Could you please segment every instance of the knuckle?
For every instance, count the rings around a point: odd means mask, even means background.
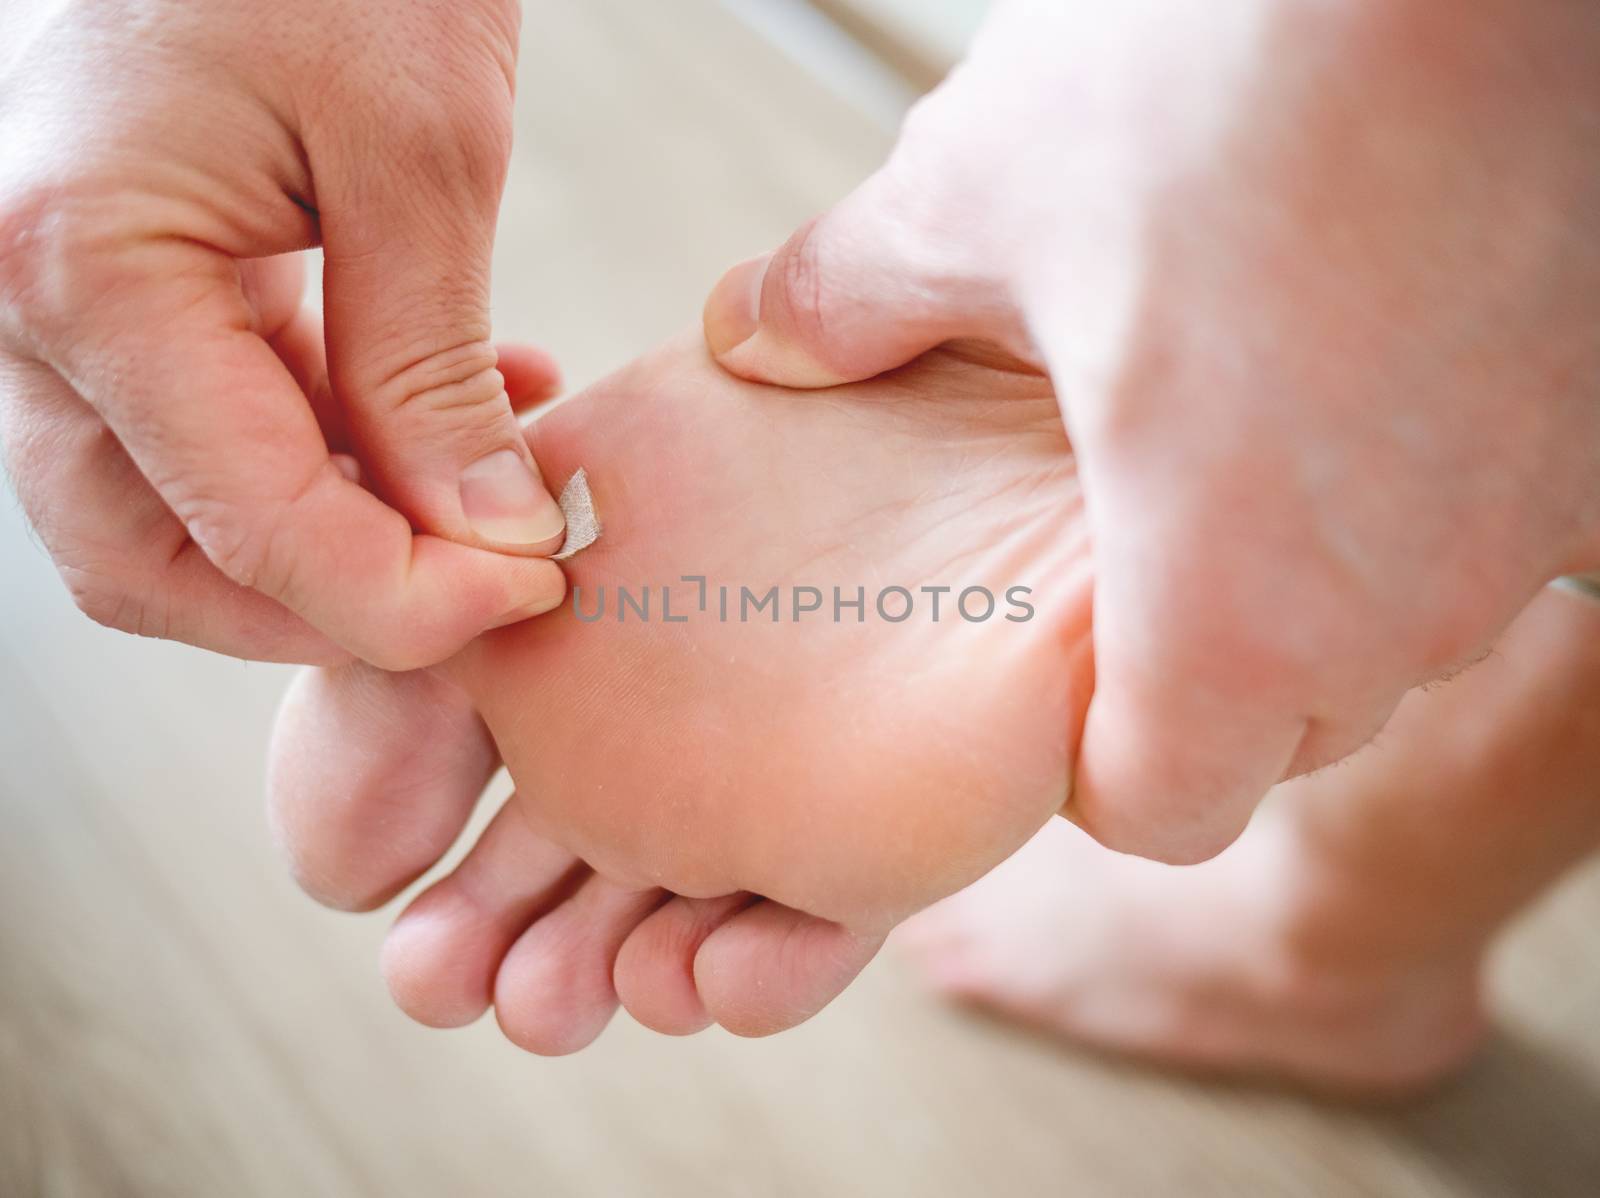
[[[336,630],[327,630],[343,652],[384,672],[399,674],[435,666],[458,650],[466,637],[454,637],[449,615],[443,614],[433,617],[385,605],[375,610],[368,608],[347,611],[344,618],[335,620]],[[254,547],[237,562],[240,574],[263,580],[254,586],[296,612],[302,609],[311,589],[304,584],[293,560],[275,560],[270,549]],[[253,585],[232,574],[229,567],[219,562],[217,567],[242,585]],[[338,596],[322,595],[324,601]]]
[[[996,257],[975,246],[973,230],[983,224],[966,215],[960,205],[946,202],[942,185],[927,186],[902,168],[892,166],[878,172],[827,215],[800,228],[774,260],[775,286],[763,295],[763,318],[772,317],[820,362],[845,375],[857,373],[864,330],[889,324],[909,339],[925,338],[928,345],[946,338],[951,330],[1008,343],[1020,343],[1018,320]]]
[[[372,394],[378,412],[389,415],[414,414],[419,418],[448,419],[454,423],[482,422],[485,426],[496,425],[510,413],[505,398],[505,382],[497,367],[497,354],[488,341],[474,341],[430,351],[388,368]]]
[[[411,87],[393,100],[390,128],[399,140],[396,147],[409,165],[414,166],[430,182],[453,193],[463,190],[472,195],[498,196],[511,157],[514,121],[510,92],[490,79],[484,87],[467,72],[464,80],[451,85],[442,100],[438,91]]]
[[[47,263],[63,256],[52,251],[52,243],[59,241],[60,232],[54,218],[49,197],[40,192],[23,192],[0,196],[0,332],[18,348],[28,348],[29,332],[38,322],[50,290]]]
[[[514,128],[513,90],[492,57],[436,43],[419,56],[411,40],[391,45],[391,55],[410,55],[424,66],[419,73],[396,72],[391,62],[368,54],[355,62],[330,64],[329,77],[313,86],[307,97],[309,136],[343,164],[346,185],[362,195],[385,188],[403,188],[416,199],[409,218],[422,217],[442,246],[459,240],[460,216],[493,219],[510,163]]]
[[[835,296],[828,284],[819,234],[820,222],[813,220],[799,231],[778,257],[778,301],[791,333],[807,345],[826,348],[833,341],[828,332],[838,323],[834,320]]]
[[[258,500],[231,492],[226,486],[202,479],[172,506],[191,539],[209,561],[232,583],[264,593],[296,611],[300,610],[303,588],[295,555],[286,548],[286,532],[301,501],[322,479],[326,471],[318,473],[287,498]]]
[[[81,180],[60,187],[24,186],[0,195],[0,338],[29,356],[43,356],[44,348],[60,342],[113,295],[126,277],[116,252],[122,236],[121,198],[99,183],[91,187]]]
[[[190,501],[182,506],[179,514],[194,541],[209,560],[232,582],[272,594],[282,594],[292,581],[284,577],[268,578],[269,567],[274,561],[273,545],[277,521],[272,515],[257,513],[251,518],[240,512],[236,504],[223,500]]]
[[[95,624],[117,631],[136,634],[146,631],[148,622],[144,605],[124,582],[101,571],[72,566],[63,566],[60,572],[77,609]]]
[[[497,186],[513,152],[514,118],[508,95],[492,92],[480,99],[464,99],[458,107],[452,110],[448,133],[468,164],[484,172]]]
[[[512,118],[504,97],[489,90],[461,88],[442,106],[431,96],[422,96],[403,106],[402,113],[406,127],[432,151],[455,155],[468,163],[494,165],[509,159],[512,142]]]
[[[287,494],[264,498],[235,491],[228,480],[210,476],[187,479],[185,493],[174,499],[173,510],[203,554],[229,581],[261,592],[298,611],[302,590],[295,553],[286,548],[286,534],[293,524],[298,510],[319,487],[338,476],[335,467],[328,461]]]

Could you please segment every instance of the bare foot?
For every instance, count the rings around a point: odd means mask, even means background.
[[[1041,378],[964,352],[938,351],[885,378],[813,394],[742,384],[712,365],[697,334],[653,354],[541,418],[530,437],[543,470],[557,483],[586,468],[606,531],[568,564],[574,600],[562,611],[485,636],[440,671],[395,679],[357,668],[308,675],[289,700],[276,738],[273,795],[278,824],[307,889],[342,907],[381,903],[439,858],[460,829],[497,758],[504,757],[519,791],[456,872],[423,895],[397,922],[385,963],[401,1006],[429,1024],[465,1023],[491,1003],[511,1039],[537,1052],[569,1052],[594,1038],[620,1000],[646,1025],[676,1033],[711,1022],[752,1034],[793,1026],[826,1003],[862,968],[897,921],[974,880],[1025,842],[1062,805],[1089,691],[1089,556],[1074,462],[1049,387]],[[650,617],[621,606],[622,587],[637,605],[648,588]],[[748,606],[775,588],[781,610]]]
[[[1173,867],[1112,853],[1061,820],[1045,827],[1023,850],[980,882],[912,919],[895,936],[936,989],[950,996],[1083,1043],[1188,1069],[1287,1078],[1325,1088],[1373,1091],[1405,1090],[1432,1080],[1464,1061],[1484,1034],[1476,953],[1448,953],[1399,961],[1374,958],[1358,931],[1376,912],[1365,911],[1352,926],[1337,922],[1347,913],[1312,898],[1305,853],[1278,812],[1264,812],[1242,838],[1216,859],[1193,867]]]
[[[1506,921],[1600,839],[1600,603],[1550,589],[1519,618],[1494,655],[1451,683],[1409,695],[1386,734],[1350,762],[1280,788],[1241,840],[1210,863],[1179,869],[1112,854],[1061,821],[1047,826],[1019,853],[977,884],[912,919],[896,936],[937,990],[1073,1040],[1186,1067],[1279,1077],[1341,1091],[1392,1093],[1414,1089],[1451,1073],[1470,1056],[1487,1029],[1479,988],[1485,952]]]

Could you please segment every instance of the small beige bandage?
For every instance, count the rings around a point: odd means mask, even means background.
[[[599,539],[602,529],[589,485],[585,469],[581,468],[568,480],[559,497],[558,503],[566,518],[566,538],[559,552],[552,557],[556,561],[567,560]]]

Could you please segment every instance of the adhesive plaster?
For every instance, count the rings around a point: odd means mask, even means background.
[[[558,503],[566,518],[566,538],[559,552],[554,555],[553,561],[565,561],[598,540],[603,530],[597,513],[585,470],[581,467],[568,481],[560,493]]]

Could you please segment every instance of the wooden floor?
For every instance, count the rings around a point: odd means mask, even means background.
[[[374,966],[383,918],[335,916],[299,896],[276,862],[260,810],[264,734],[287,673],[104,633],[78,618],[10,505],[0,512],[0,1195],[188,1196],[813,1195],[1393,1195],[1596,1196],[1600,1184],[1600,873],[1577,877],[1511,938],[1494,978],[1505,1031],[1468,1077],[1430,1101],[1384,1112],[1320,1105],[1272,1091],[1200,1084],[1090,1058],[939,1006],[890,958],[812,1025],[771,1041],[655,1038],[621,1018],[592,1051],[557,1062],[517,1054],[486,1024],[456,1034],[422,1030],[391,1009]],[[888,134],[710,0],[529,0],[518,157],[504,224],[496,297],[501,332],[543,340],[581,382],[692,320],[722,265],[768,246],[866,172],[885,150]]]

